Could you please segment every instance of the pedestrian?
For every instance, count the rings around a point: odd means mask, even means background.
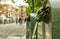
[[[19,18],[19,23],[22,24],[22,20],[23,19]]]

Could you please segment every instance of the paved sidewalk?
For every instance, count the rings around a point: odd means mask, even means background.
[[[15,24],[17,23],[11,23],[9,24],[0,24],[0,39],[7,39],[8,36],[21,35],[25,35],[26,33],[26,23],[20,25],[19,23]]]

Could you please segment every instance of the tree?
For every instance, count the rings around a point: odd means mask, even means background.
[[[42,6],[43,2],[43,0],[34,0],[34,12],[36,13],[37,10]],[[27,0],[27,1],[29,5],[29,7],[27,9],[27,14],[28,16],[31,11],[32,1],[33,0]]]

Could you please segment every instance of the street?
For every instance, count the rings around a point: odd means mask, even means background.
[[[17,37],[22,37],[23,38],[26,34],[26,23],[20,25],[19,23],[15,24],[17,23],[13,23],[9,24],[0,24],[0,39],[8,39],[9,38],[10,39],[11,35],[13,38],[14,36]],[[12,39],[12,38],[11,37],[11,39]]]

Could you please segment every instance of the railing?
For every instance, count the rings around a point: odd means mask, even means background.
[[[37,27],[38,22],[36,22],[33,33],[32,38],[33,39],[36,37],[35,34]]]

